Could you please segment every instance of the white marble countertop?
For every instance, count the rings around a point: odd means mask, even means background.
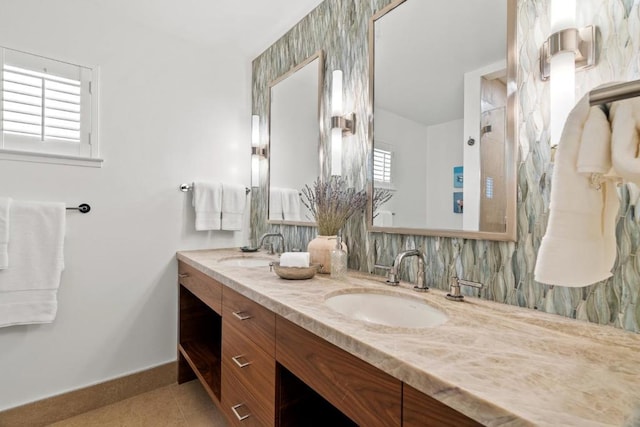
[[[408,286],[388,287],[383,278],[352,271],[345,281],[334,281],[327,275],[317,275],[311,280],[292,281],[279,278],[266,267],[239,267],[221,264],[219,259],[243,255],[237,248],[178,252],[177,258],[291,321],[464,414],[488,426],[622,426],[640,404],[640,335],[615,329],[503,304],[467,297],[464,303],[448,301],[440,289],[418,294]],[[445,324],[431,328],[413,329],[379,326],[351,319],[333,311],[323,304],[327,296],[348,292],[354,289],[405,295],[421,299],[445,313],[449,319]],[[254,256],[265,257],[264,251]]]

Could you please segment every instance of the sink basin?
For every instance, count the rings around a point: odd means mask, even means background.
[[[428,305],[423,301],[417,299],[395,295],[372,293],[360,293],[336,294],[326,299],[325,303],[329,308],[350,318],[375,324],[393,327],[418,328],[423,328],[437,326],[447,321],[447,316],[440,311]]]
[[[218,264],[231,266],[244,267],[258,267],[269,266],[269,263],[273,261],[273,259],[264,257],[246,256],[236,256],[219,259]]]

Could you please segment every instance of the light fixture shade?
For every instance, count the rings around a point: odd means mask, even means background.
[[[260,180],[260,157],[258,153],[258,147],[260,146],[259,115],[252,115],[251,130],[251,144],[252,148],[251,161],[251,187],[258,187]]]
[[[334,70],[332,74],[332,87],[331,110],[331,116],[342,116],[343,112],[343,76],[341,70]]]
[[[575,103],[575,55],[570,52],[563,52],[552,57],[550,63],[550,135],[550,139],[551,146],[555,146],[559,143],[564,125],[569,114]]]
[[[260,118],[259,115],[252,115],[251,134],[251,139],[252,147],[258,147],[260,144],[259,121]]]
[[[555,54],[550,60],[550,142],[552,147],[556,146],[560,141],[563,128],[569,113],[575,104],[575,52],[566,51]],[[552,33],[575,27],[576,0],[552,0],[550,6],[550,20]]]
[[[332,128],[331,131],[331,175],[341,175],[342,159],[342,128]]]
[[[575,27],[576,0],[552,0],[550,6],[550,16],[551,34],[565,29]]]
[[[331,175],[341,175],[342,157],[342,136],[343,130],[339,127],[332,127],[331,132]],[[342,70],[334,70],[332,74],[332,87],[331,110],[331,117],[341,117],[343,113],[343,93]]]

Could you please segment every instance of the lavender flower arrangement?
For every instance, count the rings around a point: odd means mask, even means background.
[[[328,181],[324,182],[318,178],[311,186],[307,185],[302,189],[301,201],[304,205],[312,214],[317,224],[319,235],[328,236],[337,235],[340,230],[351,216],[357,212],[361,212],[367,204],[367,195],[365,190],[357,191],[353,188],[348,188],[345,180],[339,176],[331,176]]]

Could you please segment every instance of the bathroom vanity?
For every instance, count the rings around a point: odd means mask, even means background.
[[[243,267],[241,252],[232,249],[179,252],[180,325],[179,330],[179,383],[198,378],[233,426],[353,425],[384,426],[568,425],[620,425],[640,402],[636,381],[640,376],[640,335],[501,304],[470,298],[464,303],[447,301],[438,289],[418,296],[407,287],[390,288],[378,277],[351,271],[347,280],[338,282],[320,274],[310,280],[292,281],[280,279],[265,266]],[[376,325],[347,317],[328,308],[324,301],[329,297],[355,291],[397,295],[418,300],[446,313],[447,322],[430,328],[395,327]],[[232,257],[241,260],[233,263],[221,262]]]

